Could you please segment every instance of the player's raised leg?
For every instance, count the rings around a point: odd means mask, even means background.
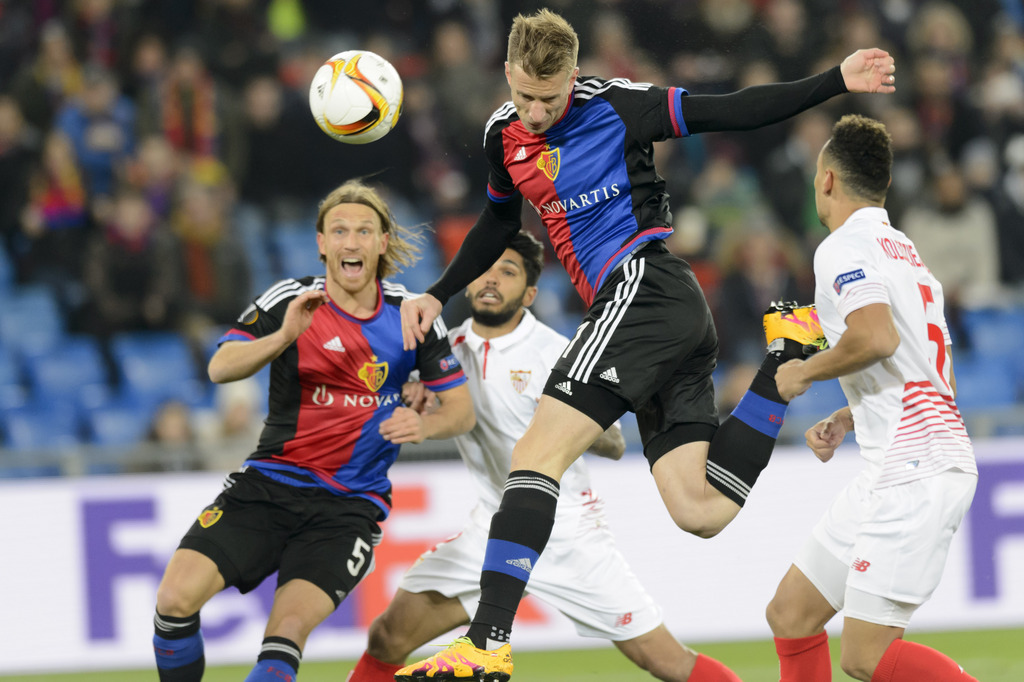
[[[679,527],[701,537],[712,537],[722,530],[739,513],[760,473],[767,465],[782,425],[788,404],[779,394],[774,379],[779,366],[790,359],[807,357],[825,346],[824,337],[813,306],[799,306],[794,303],[779,303],[771,306],[764,316],[767,354],[748,390],[730,415],[712,435],[710,441],[694,439],[661,455],[650,446],[645,451],[666,507]]]

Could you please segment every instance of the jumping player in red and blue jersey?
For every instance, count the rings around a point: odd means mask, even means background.
[[[305,640],[373,568],[373,549],[381,537],[379,523],[387,517],[391,505],[388,473],[402,443],[448,438],[470,430],[475,421],[465,375],[450,348],[443,322],[435,324],[418,350],[404,350],[400,341],[400,304],[409,292],[383,278],[414,263],[418,252],[411,234],[395,222],[387,205],[374,189],[352,180],[332,191],[320,205],[315,234],[326,275],[279,281],[254,301],[222,339],[207,368],[212,381],[222,383],[249,377],[270,363],[269,412],[258,445],[241,470],[228,476],[224,491],[200,513],[168,564],[157,594],[154,645],[160,682],[199,682],[205,667],[199,612],[208,600],[229,585],[247,593],[278,570],[277,588],[258,660],[246,681],[295,682]],[[414,369],[440,400],[439,410],[424,416],[402,404],[401,387]]]
[[[493,517],[481,579],[481,601],[468,633],[438,655],[397,672],[399,682],[428,679],[472,679],[503,682],[512,674],[509,632],[527,580],[550,535],[561,476],[598,435],[628,410],[636,413],[645,453],[668,511],[680,528],[705,538],[715,535],[737,515],[773,448],[787,407],[773,383],[779,362],[805,355],[804,346],[823,338],[812,309],[786,307],[766,314],[769,353],[744,399],[720,426],[712,381],[718,344],[710,312],[690,267],[664,247],[672,222],[666,186],[654,167],[653,142],[705,132],[750,129],[780,121],[844,92],[894,92],[894,59],[880,49],[859,50],[829,71],[800,81],[755,87],[720,96],[688,96],[685,90],[614,79],[580,77],[576,64],[579,40],[573,28],[559,15],[543,10],[515,19],[509,36],[506,74],[512,98],[487,122],[484,145],[489,164],[488,203],[443,276],[422,295],[402,303],[403,333],[407,349],[424,340],[445,301],[491,266],[521,226],[520,213],[524,197],[540,215],[556,252],[589,310],[551,373],[530,426],[515,447],[501,505]],[[680,676],[693,682],[730,679],[724,671],[695,666]]]

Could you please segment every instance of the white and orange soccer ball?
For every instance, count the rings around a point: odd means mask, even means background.
[[[392,64],[378,55],[364,50],[349,50],[333,56],[319,68],[312,79],[309,95],[310,109],[319,127],[332,138],[350,144],[364,144],[380,139],[392,129],[400,117],[403,95],[401,79]]]

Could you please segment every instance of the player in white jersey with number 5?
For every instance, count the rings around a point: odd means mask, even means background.
[[[471,619],[480,598],[480,579],[492,516],[498,509],[510,467],[512,449],[529,424],[552,367],[569,340],[537,320],[527,309],[537,295],[536,283],[543,265],[543,245],[526,232],[518,233],[495,264],[466,288],[473,316],[449,332],[449,341],[468,379],[477,417],[476,428],[456,439],[457,447],[475,482],[479,501],[461,533],[423,554],[402,579],[394,599],[370,627],[368,648],[348,678],[350,682],[390,682],[412,651]],[[526,590],[572,620],[579,635],[609,639],[632,661],[662,681],[740,682],[738,677],[719,661],[696,653],[679,643],[664,626],[660,609],[639,582],[616,547],[605,518],[602,501],[592,490],[585,460],[577,459],[562,476],[554,526],[545,553],[535,565],[526,558],[518,568],[530,576]],[[618,460],[625,450],[619,426],[613,425],[589,447],[587,452]]]
[[[830,348],[808,359],[783,363],[776,376],[779,393],[788,400],[804,392],[815,381],[839,378],[849,404],[806,431],[807,444],[822,461],[828,461],[848,431],[853,431],[867,466],[836,498],[780,584],[767,612],[780,660],[781,682],[822,682],[832,679],[825,624],[841,609],[844,614],[841,667],[850,677],[871,682],[974,681],[953,661],[936,650],[901,639],[912,613],[931,596],[941,577],[951,540],[972,501],[978,477],[973,450],[956,403],[949,333],[944,319],[942,288],[919,257],[912,241],[891,225],[884,204],[892,166],[891,140],[882,123],[860,116],[845,116],[838,122],[818,158],[814,183],[818,216],[830,232],[815,252],[816,309]]]

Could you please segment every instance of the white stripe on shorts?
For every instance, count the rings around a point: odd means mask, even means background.
[[[645,259],[640,258],[626,263],[623,268],[625,280],[617,285],[614,299],[607,304],[600,319],[596,322],[594,330],[581,349],[568,375],[572,379],[586,384],[590,375],[634,297],[643,278]]]

